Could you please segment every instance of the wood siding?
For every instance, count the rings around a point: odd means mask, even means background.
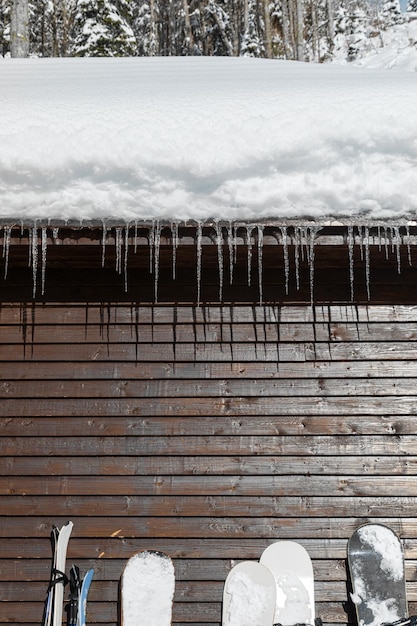
[[[150,548],[167,552],[174,560],[177,580],[173,624],[210,625],[220,623],[223,582],[232,565],[242,559],[257,559],[265,547],[279,538],[301,541],[313,558],[316,581],[317,613],[328,624],[352,622],[345,563],[347,538],[359,524],[369,520],[386,523],[401,535],[405,547],[409,600],[417,606],[417,398],[417,306],[268,306],[219,306],[40,304],[4,304],[0,310],[1,366],[0,370],[1,500],[0,577],[1,623],[40,624],[50,565],[49,530],[71,518],[75,524],[67,561],[96,571],[89,608],[89,623],[115,625],[118,619],[118,584],[125,561],[136,551]]]

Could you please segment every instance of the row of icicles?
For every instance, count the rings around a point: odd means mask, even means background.
[[[311,302],[314,294],[314,256],[317,236],[322,226],[318,224],[310,225],[273,226],[269,224],[215,223],[198,222],[195,230],[196,260],[197,301],[200,305],[203,241],[206,236],[202,229],[208,229],[210,242],[214,242],[217,248],[219,280],[219,301],[222,301],[225,270],[224,248],[228,248],[228,280],[232,285],[238,247],[242,239],[247,251],[247,283],[251,285],[253,254],[257,255],[259,302],[263,302],[262,284],[264,235],[266,230],[283,249],[286,295],[289,289],[290,268],[289,245],[294,247],[295,288],[300,289],[300,262],[308,260]],[[154,276],[154,299],[158,301],[159,262],[162,231],[167,231],[172,247],[172,279],[176,279],[176,268],[177,250],[181,240],[178,223],[162,224],[156,220],[145,226],[139,222],[127,223],[123,226],[110,227],[102,223],[102,268],[105,263],[109,234],[113,233],[115,249],[115,271],[124,277],[124,289],[128,291],[128,259],[130,250],[136,253],[144,229],[149,247],[149,270]],[[409,226],[371,226],[364,226],[348,225],[344,242],[348,245],[351,300],[354,300],[354,245],[360,246],[361,259],[365,264],[367,296],[370,300],[370,244],[377,245],[380,250],[385,249],[386,259],[391,252],[396,254],[398,274],[401,272],[400,246],[406,244],[408,252],[408,262],[411,266],[411,244],[417,244],[417,237],[410,234]],[[48,245],[56,243],[60,240],[59,227],[38,226],[35,222],[32,226],[20,226],[21,237],[27,229],[29,236],[29,252],[28,265],[32,268],[33,294],[34,299],[38,289],[38,274],[40,269],[40,290],[43,297],[45,292]],[[4,279],[7,278],[12,234],[16,226],[3,226]]]

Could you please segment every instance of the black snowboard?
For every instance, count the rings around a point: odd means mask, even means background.
[[[348,543],[348,561],[353,590],[352,597],[356,610],[358,626],[381,626],[381,624],[390,624],[407,618],[408,614],[405,579],[403,549],[399,538],[392,530],[382,524],[365,524],[357,529],[352,535]]]

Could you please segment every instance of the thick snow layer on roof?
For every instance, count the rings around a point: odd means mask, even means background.
[[[53,59],[10,59],[0,62],[0,218],[47,219],[206,219],[245,220],[341,217],[414,217],[417,205],[417,77],[416,73],[242,58],[199,58]]]

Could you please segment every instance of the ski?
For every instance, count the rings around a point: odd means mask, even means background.
[[[399,537],[389,528],[381,524],[370,523],[359,527],[351,536],[348,543],[348,561],[353,593],[351,595],[356,611],[358,626],[379,626],[383,624],[412,624],[415,618],[409,618],[406,591],[403,549]]]
[[[154,551],[142,551],[132,556],[127,563],[122,575],[121,586],[121,626],[170,626],[172,618],[172,608],[175,584],[174,566],[169,556],[163,553]]]
[[[68,579],[65,574],[66,556],[68,544],[73,526],[73,522],[69,521],[60,529],[53,527],[51,534],[51,541],[53,553],[50,580],[47,595],[42,626],[62,626],[63,603],[64,597],[64,587]]]
[[[46,597],[45,602],[44,612],[42,622],[42,626],[51,626],[52,622],[53,611],[54,591],[54,586],[53,582],[55,577],[56,565],[57,544],[59,532],[59,530],[54,526],[50,534],[50,538],[52,551],[52,557],[49,583]]]
[[[80,592],[79,594],[78,611],[76,626],[86,626],[87,599],[92,580],[94,573],[94,569],[89,569],[86,574],[82,582]]]
[[[276,587],[274,578],[269,569],[257,562],[249,561],[244,561],[233,567],[229,573],[224,584],[222,618],[222,626],[272,626],[274,618],[276,599]]]
[[[314,578],[312,563],[309,555],[303,546],[293,541],[278,541],[267,547],[261,555],[260,563],[264,565],[272,572],[276,586],[276,602],[274,623],[286,626],[297,624],[315,624]]]
[[[80,574],[78,566],[73,565],[70,570],[70,575],[69,584],[70,588],[69,601],[66,607],[67,617],[67,626],[77,626],[77,619],[79,607],[79,600],[81,585]]]

